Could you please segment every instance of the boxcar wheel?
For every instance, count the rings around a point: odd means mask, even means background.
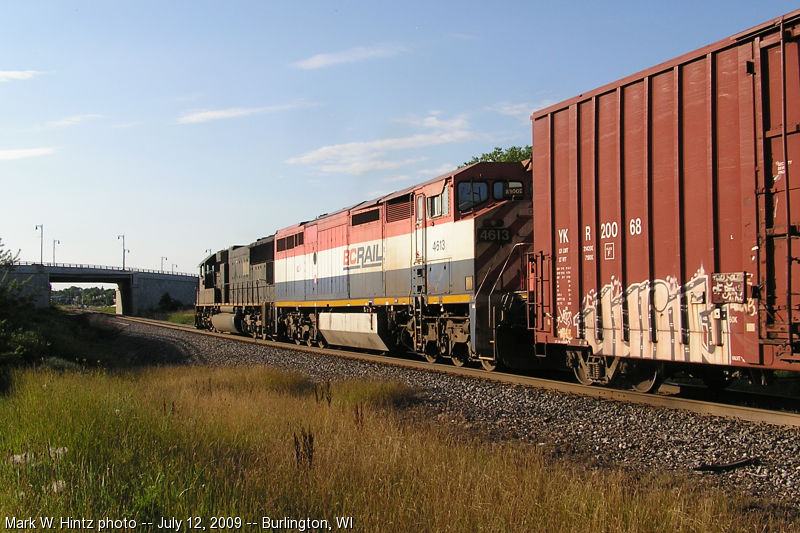
[[[661,365],[649,363],[639,363],[635,368],[633,372],[627,376],[633,390],[643,393],[651,393],[657,391],[661,384],[662,380],[662,372]]]
[[[580,384],[588,386],[593,383],[590,377],[588,362],[585,355],[578,353],[575,357],[573,364],[574,375]]]

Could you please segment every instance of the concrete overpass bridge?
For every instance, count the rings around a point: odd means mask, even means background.
[[[159,302],[165,293],[185,305],[195,305],[198,286],[198,278],[197,274],[172,273],[160,271],[107,266],[51,263],[38,263],[22,262],[14,265],[10,273],[12,277],[21,281],[28,280],[25,286],[25,292],[33,296],[35,305],[39,307],[49,306],[50,298],[50,283],[93,283],[117,283],[116,314],[134,315],[144,310],[158,307]]]

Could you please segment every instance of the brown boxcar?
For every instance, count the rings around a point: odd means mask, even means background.
[[[533,114],[534,247],[529,257],[528,318],[539,351],[562,349],[581,382],[606,382],[618,371],[632,375],[645,390],[665,362],[692,363],[728,372],[735,368],[800,370],[800,209],[800,60],[798,53],[800,10]]]

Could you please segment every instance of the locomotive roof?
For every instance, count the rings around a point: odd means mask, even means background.
[[[381,203],[410,194],[416,190],[458,175],[478,167],[500,165],[511,165],[516,163],[480,162],[458,168],[450,171],[428,180],[382,196],[377,198],[351,205],[332,212],[323,214],[310,221],[302,222],[285,227],[277,231],[281,233],[296,230],[309,224],[347,212],[360,210],[375,206]],[[530,163],[530,159],[516,164],[521,164],[527,168]]]
[[[216,262],[217,255],[232,251],[243,247],[252,248],[258,245],[265,244],[269,241],[275,239],[278,233],[289,233],[310,224],[355,210],[355,211],[379,205],[381,203],[413,193],[414,191],[480,167],[503,165],[514,165],[511,163],[479,162],[452,170],[430,179],[380,197],[348,206],[333,212],[320,215],[313,220],[300,222],[277,230],[274,234],[260,238],[248,245],[235,245],[212,253],[205,257],[198,266],[212,262]],[[531,159],[519,163],[526,169],[530,169]]]

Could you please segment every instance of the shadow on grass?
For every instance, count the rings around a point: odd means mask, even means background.
[[[116,369],[129,369],[139,367],[157,365],[184,364],[192,358],[195,350],[188,342],[175,339],[142,335],[139,331],[128,333],[130,325],[119,320],[113,315],[89,312],[69,312],[57,309],[46,309],[30,314],[28,329],[34,332],[44,348],[38,353],[0,362],[0,373],[0,394],[6,394],[11,389],[13,378],[10,369],[22,366],[41,366],[62,371],[72,371],[95,368]]]
[[[4,397],[9,395],[13,388],[13,378],[11,366],[7,364],[2,364],[0,367],[0,397]]]
[[[86,313],[75,317],[79,323],[78,329],[91,346],[93,353],[99,356],[97,360],[99,365],[109,368],[128,368],[145,366],[183,364],[195,358],[196,350],[189,341],[161,336],[148,336],[137,329],[132,332],[130,324],[122,322],[113,316],[91,313]]]

